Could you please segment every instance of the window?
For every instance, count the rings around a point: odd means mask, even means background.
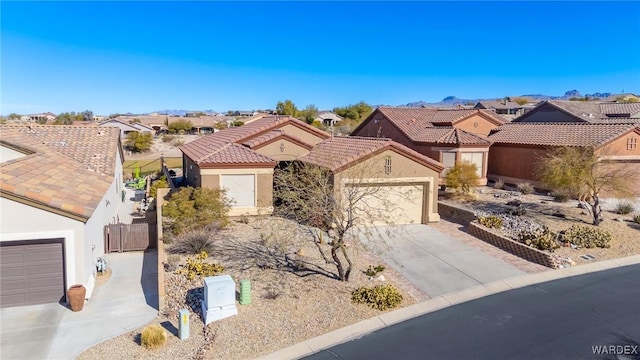
[[[455,166],[456,154],[455,152],[442,152],[441,154],[442,158],[442,162],[445,168],[444,169],[443,174],[447,174],[445,173],[451,168]]]
[[[389,156],[388,155],[385,159],[385,164],[384,166],[385,174],[388,175],[391,173],[391,157]]]
[[[636,137],[632,137],[627,139],[627,150],[633,150],[637,149],[637,139]]]
[[[479,152],[475,152],[471,153],[462,153],[461,156],[461,160],[469,162],[475,164],[477,168],[477,173],[478,177],[482,178],[483,168],[483,154],[485,153]]]
[[[477,128],[479,125],[479,123],[478,122],[474,122],[473,126],[475,127],[473,128]]]

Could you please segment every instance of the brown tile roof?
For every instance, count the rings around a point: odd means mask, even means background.
[[[496,114],[488,110],[471,109],[449,110],[426,108],[394,107],[379,107],[378,109],[382,115],[386,117],[391,122],[410,139],[415,142],[419,142],[453,144],[480,144],[489,145],[489,142],[480,137],[452,127],[451,125],[476,114],[484,115],[497,124],[503,124],[504,120]]]
[[[17,144],[24,143],[31,144],[39,148],[44,147],[73,159],[83,164],[89,169],[108,176],[114,176],[116,155],[121,149],[120,130],[117,128],[90,126],[57,125],[13,125],[5,124],[0,126],[0,138],[10,140]]]
[[[493,144],[517,144],[530,145],[553,146],[598,147],[606,144],[612,140],[634,129],[640,132],[640,126],[632,124],[605,124],[563,123],[516,123],[514,124],[506,124],[496,129],[488,138]]]
[[[35,203],[45,207],[84,219],[89,219],[112,184],[115,167],[116,155],[119,150],[119,129],[112,128],[34,125],[28,126],[0,125],[0,138],[3,146],[21,150],[26,156],[0,163],[0,189],[3,195]]]
[[[335,172],[339,172],[352,164],[360,161],[374,155],[387,149],[394,149],[423,164],[439,172],[443,169],[442,165],[438,162],[403,145],[387,138],[376,138],[350,136],[346,137],[336,137],[325,140],[319,143],[312,149],[310,153],[300,158],[300,161],[325,167]]]
[[[231,155],[229,158],[223,157],[226,151],[218,155],[212,157],[211,154],[229,144],[241,144],[246,142],[256,136],[263,136],[263,134],[279,128],[288,124],[293,124],[305,129],[307,131],[315,134],[322,138],[329,138],[329,134],[312,127],[305,123],[297,119],[286,116],[273,116],[269,117],[263,117],[239,127],[225,129],[215,133],[204,136],[194,141],[188,143],[180,147],[181,151],[187,156],[198,164],[231,164],[234,158]],[[244,162],[249,160],[261,163],[272,163],[276,161],[263,155],[258,154],[253,157],[241,156]],[[248,147],[246,150],[252,152]],[[269,161],[262,161],[269,158]]]
[[[603,114],[610,115],[624,115],[628,117],[632,115],[640,112],[640,103],[600,103],[600,109]]]
[[[303,140],[298,137],[288,134],[282,130],[277,129],[268,132],[262,135],[257,136],[250,139],[244,142],[243,145],[253,149],[276,139],[280,137],[284,137],[289,139],[294,142],[304,146],[309,149],[313,147],[311,144],[306,144]]]

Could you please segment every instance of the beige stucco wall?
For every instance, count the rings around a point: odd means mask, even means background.
[[[454,125],[454,127],[465,131],[473,134],[485,137],[490,133],[490,131],[498,126],[494,124],[485,118],[479,115],[474,115],[470,117],[459,122]]]
[[[348,183],[357,183],[361,182],[383,184],[398,184],[403,183],[420,185],[424,186],[424,198],[423,223],[439,221],[437,201],[437,191],[439,174],[438,172],[403,155],[392,150],[387,150],[373,157],[342,171],[335,174],[334,178],[335,190],[337,195],[341,194],[343,184]],[[391,159],[391,173],[385,174],[385,160],[388,155]]]
[[[323,138],[290,124],[288,124],[278,129],[285,131],[284,132],[286,133],[302,140],[302,141],[311,145],[315,145],[323,140]]]
[[[609,155],[622,156],[635,157],[640,160],[640,134],[637,132],[631,132],[615,140],[608,144],[603,148],[599,149],[601,154],[605,156]],[[636,144],[635,149],[628,149],[628,143],[629,139],[635,139]]]
[[[288,140],[283,138],[253,150],[263,155],[265,155],[279,161],[291,161],[309,153],[309,150]]]
[[[190,158],[183,154],[183,172],[187,185],[193,187],[201,187],[202,180],[199,167]]]

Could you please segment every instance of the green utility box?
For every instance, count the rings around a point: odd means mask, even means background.
[[[240,283],[240,297],[239,301],[241,305],[247,305],[251,303],[251,285],[250,280],[241,280]]]

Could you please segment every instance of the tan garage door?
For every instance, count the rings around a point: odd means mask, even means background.
[[[394,224],[398,225],[403,224],[418,224],[422,223],[424,203],[424,185],[417,185],[395,184],[393,185],[382,184],[373,186],[371,191],[366,190],[361,200],[361,206],[358,206],[366,212],[364,223],[379,225],[377,226]]]
[[[49,239],[45,240],[6,242],[0,243],[0,307],[40,304],[60,301],[65,292],[64,281],[63,248],[63,239]]]

